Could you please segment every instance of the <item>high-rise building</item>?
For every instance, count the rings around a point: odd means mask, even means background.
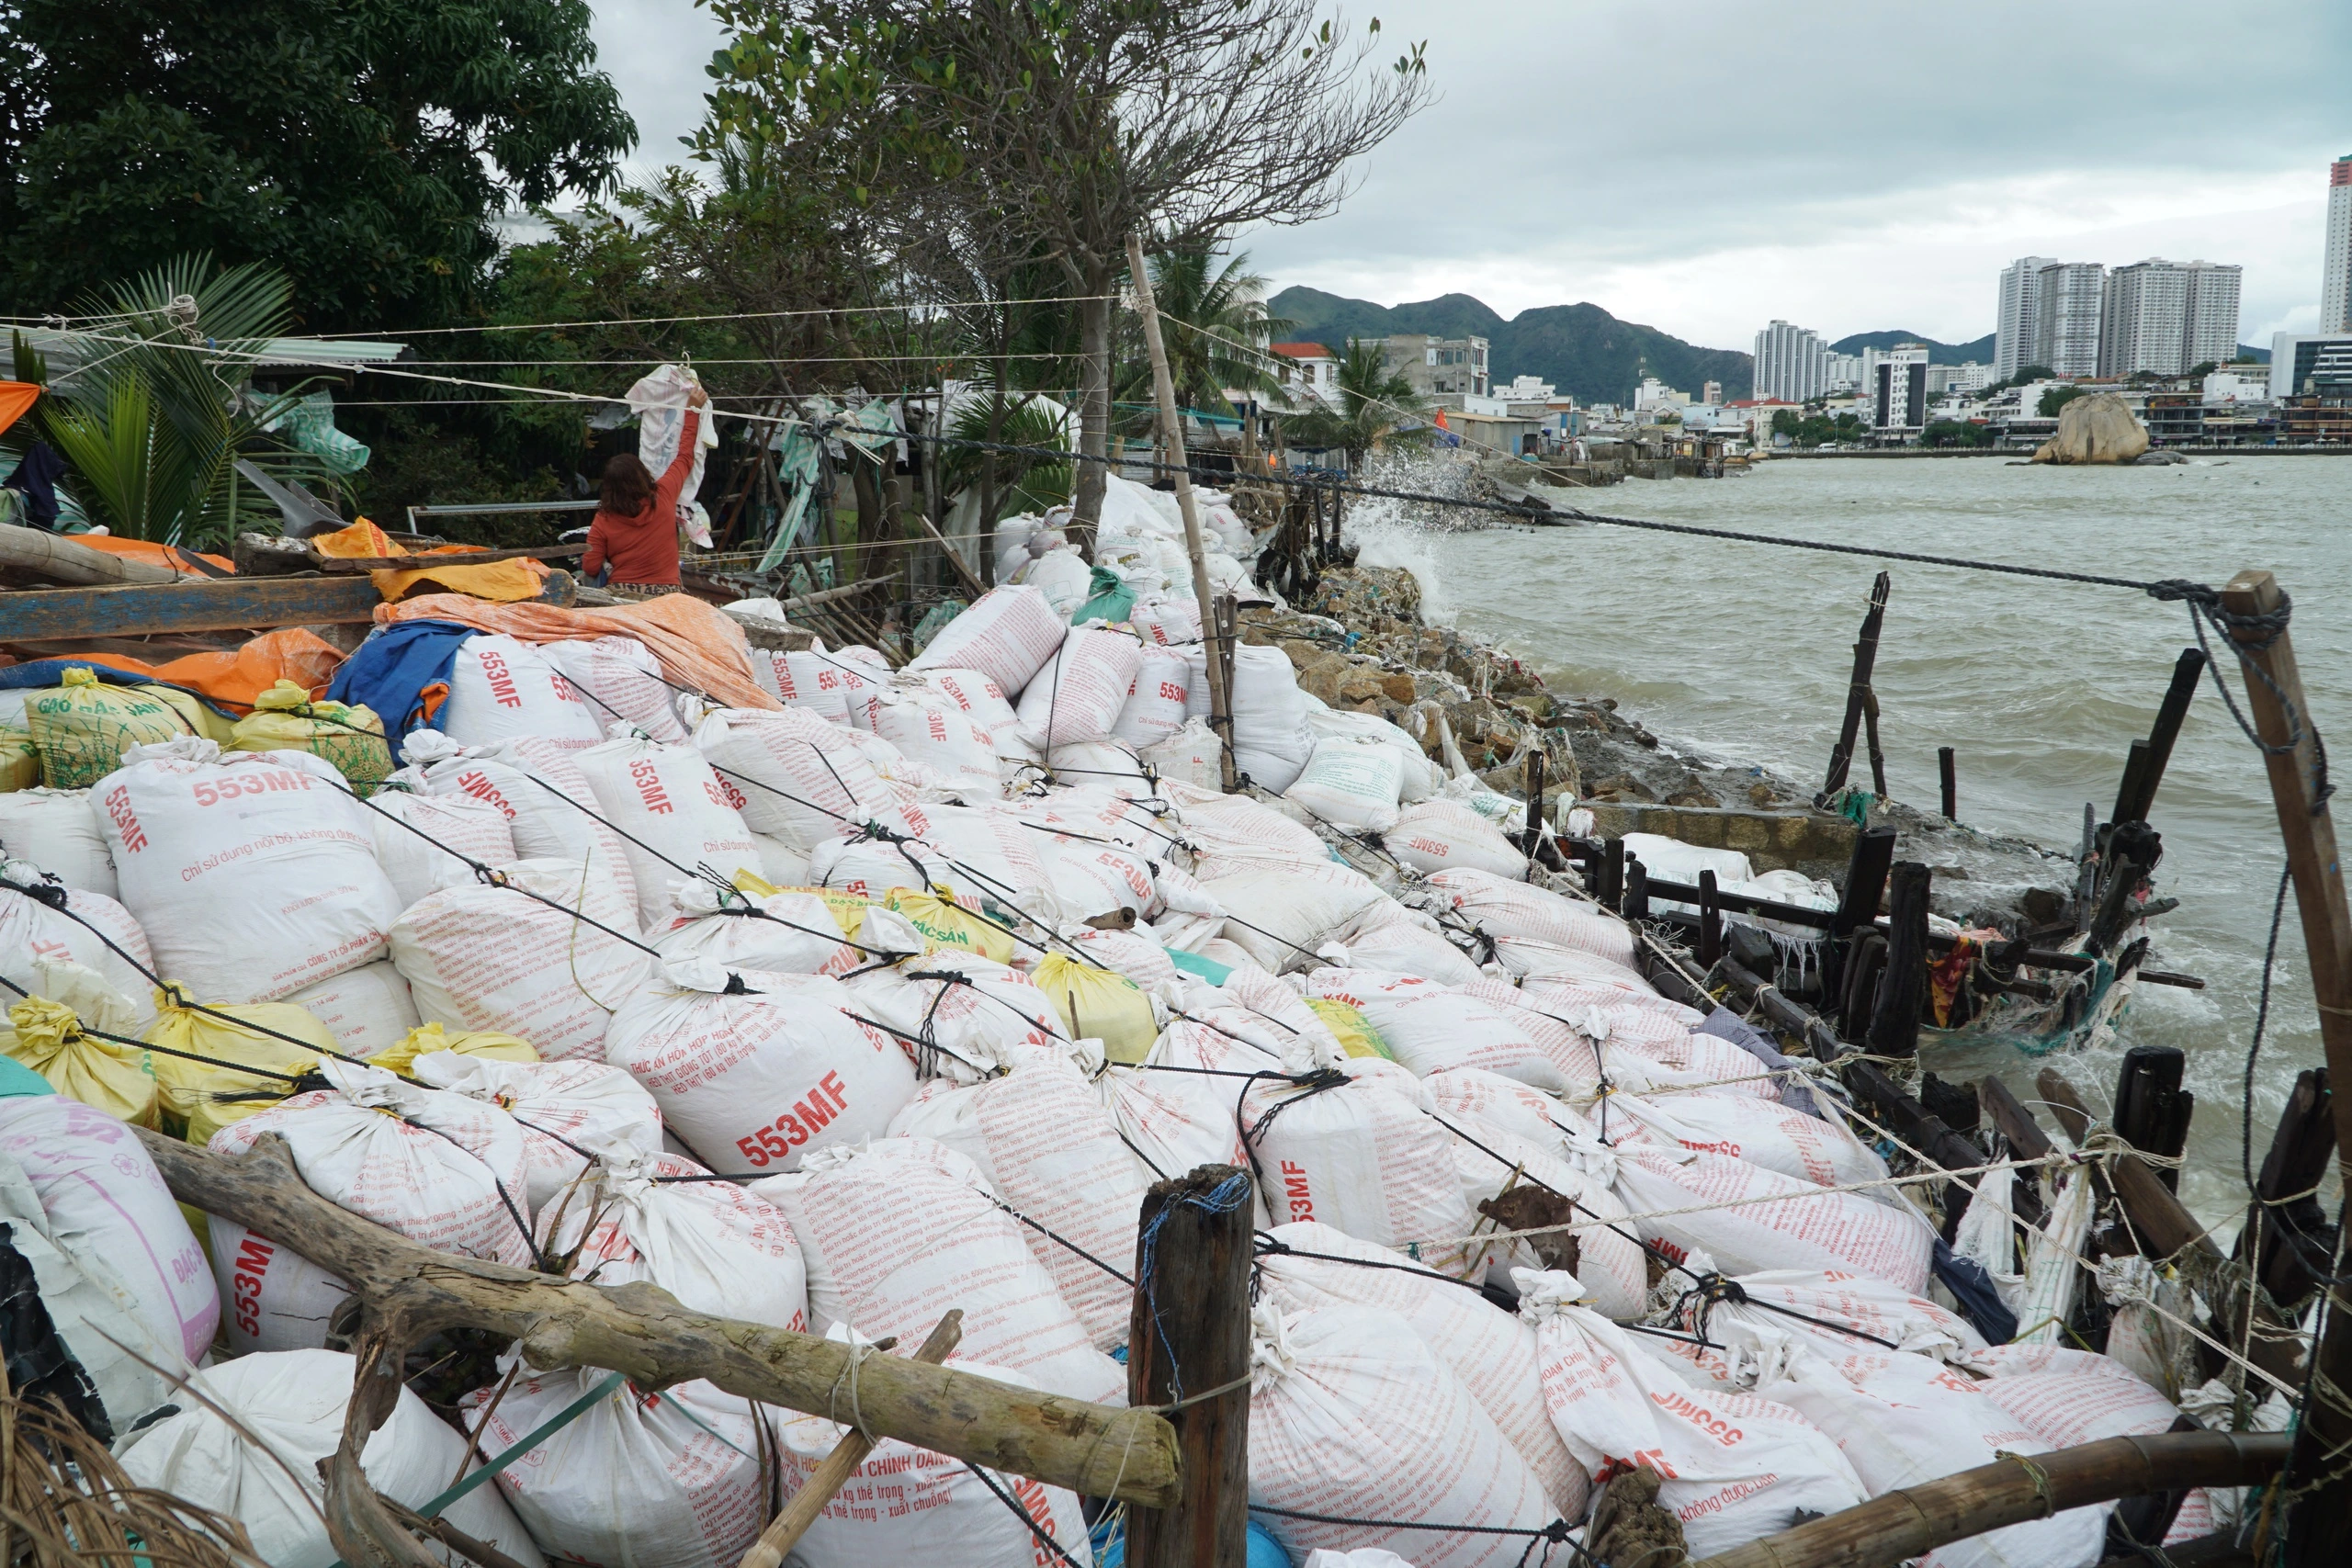
[[[2333,162],[2330,171],[2329,196],[2319,331],[2323,333],[2352,331],[2352,154]]]
[[[2104,267],[2098,263],[2051,263],[2039,269],[2033,350],[2030,363],[2042,366],[2061,376],[2088,377],[2098,374],[2100,331],[2104,288]]]
[[[1826,386],[1828,351],[1816,333],[1776,319],[1754,336],[1754,396],[1779,399],[1800,403],[1820,396]]]
[[[1871,423],[1881,434],[1899,435],[1918,431],[1925,425],[1928,396],[1927,382],[1928,351],[1923,344],[1897,344],[1880,356],[1876,367],[1875,394]]]
[[[2104,281],[2097,374],[2119,377],[2141,372],[2177,377],[2188,367],[2183,356],[2188,342],[2188,270],[2161,258],[2151,258],[2113,270]]]
[[[2031,362],[2035,344],[2041,269],[2056,264],[2054,258],[2027,255],[2001,272],[1996,322],[1996,344],[1994,368],[1996,379],[2006,379]]]
[[[2237,356],[2242,268],[2235,265],[2221,265],[2194,260],[2188,265],[2188,306],[2187,344],[2182,357],[2189,369],[2205,363],[2229,364]]]

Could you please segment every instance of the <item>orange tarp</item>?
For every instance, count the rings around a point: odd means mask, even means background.
[[[299,626],[279,629],[251,638],[237,649],[188,655],[160,664],[150,664],[133,658],[111,654],[62,656],[112,671],[187,687],[221,705],[249,711],[258,697],[280,679],[292,681],[316,694],[325,686],[345,656],[312,632]]]
[[[442,619],[535,642],[585,639],[617,634],[641,641],[662,664],[666,678],[731,706],[775,709],[783,705],[758,684],[752,674],[752,652],[739,626],[717,607],[681,592],[642,601],[592,608],[567,609],[542,604],[493,604],[455,593],[428,594],[379,606],[375,613],[379,625],[411,619]]]
[[[194,555],[224,570],[234,571],[233,561],[229,558],[151,541],[106,535],[78,534],[61,536],[70,543],[120,558],[173,570],[187,577],[198,578],[205,576],[185,558]]]
[[[420,582],[429,582],[441,589],[498,603],[537,599],[548,570],[532,560],[514,558],[475,566],[438,565],[411,570],[371,570],[370,579],[387,602],[397,601]],[[314,537],[310,541],[321,555],[341,558],[374,558],[415,556],[419,558],[480,553],[483,547],[462,545],[445,546],[416,553],[393,541],[373,522],[362,518],[345,529]]]
[[[31,408],[40,394],[41,387],[33,383],[0,380],[0,431],[5,431]]]

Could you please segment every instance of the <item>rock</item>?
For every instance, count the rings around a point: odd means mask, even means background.
[[[2188,460],[2186,456],[2176,451],[2152,448],[2133,460],[2134,466],[2154,466],[2185,465]]]
[[[1340,705],[1356,705],[1368,702],[1375,704],[1388,694],[1379,671],[1356,668],[1348,671],[1337,682],[1338,700]]]
[[[1749,785],[1747,793],[1751,804],[1758,807],[1771,807],[1780,798],[1778,793],[1768,784],[1759,781]]]
[[[2075,398],[2060,410],[2058,433],[2035,452],[2032,462],[2065,465],[2085,464],[2115,464],[2133,462],[2149,450],[2148,434],[2119,393],[2100,392]]]
[[[1722,802],[1711,793],[1701,787],[1691,786],[1674,793],[1668,797],[1666,804],[1678,807],[1691,807],[1710,808],[1721,807]]]

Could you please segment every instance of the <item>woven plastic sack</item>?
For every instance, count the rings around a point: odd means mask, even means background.
[[[515,1036],[501,1032],[447,1030],[437,1021],[423,1024],[393,1046],[376,1053],[369,1064],[396,1073],[413,1074],[415,1063],[424,1055],[446,1051],[489,1060],[529,1064],[542,1059],[532,1044]]]
[[[944,950],[891,967],[868,970],[846,983],[860,1013],[922,1043],[908,1043],[923,1079],[943,1077],[972,1083],[1019,1060],[1027,1050],[1053,1045],[1065,1029],[1051,1001],[1025,975],[988,958]]]
[[[41,784],[42,775],[40,752],[28,731],[0,725],[0,795],[38,787]]]
[[[1576,1042],[1566,1028],[1546,1028],[1519,1010],[1487,1000],[1464,990],[1411,977],[1361,969],[1316,968],[1305,977],[1307,993],[1353,1007],[1381,1037],[1395,1060],[1421,1078],[1453,1069],[1473,1068],[1496,1073],[1552,1093],[1579,1095],[1590,1092],[1599,1081],[1604,1060],[1593,1047]]]
[[[159,1089],[148,1066],[148,1054],[136,1045],[106,1039],[88,1031],[126,1035],[130,1020],[130,1005],[94,971],[67,960],[38,960],[32,995],[13,1001],[0,1024],[0,1054],[40,1077],[57,1093],[128,1123],[153,1128],[159,1125]]]
[[[1139,759],[1155,776],[1204,790],[1218,790],[1222,781],[1221,748],[1204,718],[1190,716],[1174,734],[1139,750]]]
[[[1405,1317],[1376,1308],[1344,1304],[1287,1314],[1265,1303],[1254,1311],[1249,1456],[1250,1502],[1298,1513],[1410,1525],[1468,1526],[1499,1533],[1321,1523],[1276,1514],[1261,1515],[1295,1561],[1310,1551],[1393,1550],[1418,1568],[1515,1568],[1536,1536],[1557,1517],[1536,1472],[1447,1364],[1427,1347]]]
[[[1159,1032],[1152,1004],[1135,981],[1109,970],[1077,962],[1057,952],[1038,960],[1032,972],[1033,982],[1055,1004],[1067,1039],[1099,1039],[1109,1060],[1124,1065],[1138,1064],[1148,1055]]]
[[[1594,905],[1584,904],[1492,872],[1465,868],[1438,871],[1430,876],[1429,885],[1443,896],[1444,902],[1477,929],[1494,937],[1528,937],[1586,952],[1632,970],[1634,963],[1632,936],[1624,922]]]
[[[604,819],[621,835],[635,889],[639,923],[650,926],[668,917],[672,887],[705,867],[728,885],[739,870],[759,871],[759,851],[733,802],[743,798],[741,792],[727,787],[693,746],[662,744],[625,729],[612,739],[576,753],[575,761]]]
[[[2180,1412],[2174,1403],[2120,1363],[2105,1356],[2057,1346],[1996,1346],[1970,1354],[1964,1365],[1994,1372],[1980,1385],[1981,1391],[2052,1448],[2070,1448],[2109,1438],[2155,1435],[2170,1430]],[[2024,1370],[2007,1371],[2004,1361],[2030,1359]]]
[[[1205,1025],[1179,1021],[1161,1034],[1145,1067],[1112,1067],[1094,1079],[1092,1087],[1112,1115],[1125,1144],[1147,1182],[1177,1179],[1205,1164],[1246,1165],[1233,1111],[1233,1096],[1222,1086],[1237,1081],[1193,1070],[1170,1071],[1161,1068],[1228,1070],[1238,1056],[1231,1042]],[[1245,1046],[1252,1059],[1238,1070],[1277,1069],[1276,1061]]]
[[[781,888],[763,896],[720,890],[699,881],[678,886],[668,919],[648,928],[647,936],[663,962],[690,957],[705,958],[729,968],[839,976],[876,960],[915,950],[899,935],[886,937],[887,925],[879,926],[861,942],[849,941],[820,896],[797,889]]]
[[[418,730],[405,739],[402,754],[410,763],[421,767],[427,793],[437,797],[463,795],[494,807],[507,820],[514,859],[555,859],[588,862],[599,880],[612,882],[631,903],[637,896],[622,840],[602,820],[594,795],[573,759],[580,748],[541,738],[526,738],[481,751],[468,751],[437,731]],[[463,850],[463,841],[453,838],[438,840],[453,850]],[[439,875],[447,876],[447,866],[435,861]],[[384,823],[390,831],[405,831]]]
[[[1724,1272],[1736,1274],[1786,1268],[1858,1272],[1917,1295],[1925,1290],[1936,1233],[1915,1212],[1859,1194],[1827,1191],[1724,1155],[1695,1151],[1671,1152],[1628,1141],[1618,1145],[1618,1191],[1636,1216],[1695,1209],[1705,1211],[1637,1219],[1642,1235],[1677,1256],[1694,1247],[1704,1250]],[[1726,1200],[1756,1200],[1725,1207]]]
[[[119,881],[88,791],[37,787],[0,793],[0,859],[29,862],[68,887],[118,898]]]
[[[632,637],[615,636],[593,638],[562,640],[537,646],[586,705],[601,728],[618,721],[631,725],[657,742],[674,743],[687,739],[687,730],[676,709],[677,692],[663,679],[661,662],[646,646]],[[762,660],[760,651],[753,650],[754,671]]]
[[[565,749],[581,750],[603,740],[604,726],[540,647],[504,634],[485,634],[468,638],[458,649],[450,668],[448,698],[435,716],[439,729],[463,747],[488,747],[527,737],[537,738]]]
[[[803,709],[768,710],[728,709],[708,715],[695,731],[695,743],[720,777],[737,788],[745,798],[739,809],[748,828],[775,836],[798,849],[811,850],[870,821],[904,830],[912,829],[922,818],[907,815],[899,797],[876,773],[849,729]]]
[[[91,786],[120,766],[123,750],[131,746],[164,742],[190,732],[190,726],[175,707],[156,695],[101,682],[89,668],[66,669],[59,688],[35,693],[25,704],[28,732],[40,756],[42,777],[51,789],[78,789]]]
[[[154,945],[158,970],[208,1001],[244,1002],[272,998],[379,957],[398,911],[398,896],[375,860],[364,812],[340,774],[325,762],[300,751],[220,754],[213,741],[187,738],[168,747],[137,750],[95,795],[124,898]]]
[[[1589,1478],[1555,1432],[1539,1382],[1535,1336],[1529,1325],[1453,1278],[1425,1269],[1402,1255],[1359,1240],[1329,1225],[1310,1222],[1280,1225],[1267,1235],[1258,1260],[1262,1299],[1289,1314],[1340,1305],[1376,1308],[1404,1318],[1430,1351],[1449,1367],[1534,1472],[1560,1517],[1581,1518],[1588,1500]]]
[[[453,1026],[519,1036],[549,1059],[601,1055],[608,1020],[633,995],[650,967],[649,956],[634,944],[637,913],[630,893],[587,862],[530,859],[504,868],[505,886],[463,885],[434,893],[407,909],[391,930],[392,960],[409,982],[421,1016]]]
[[[1404,764],[1396,750],[1377,740],[1333,736],[1318,740],[1305,769],[1284,792],[1285,798],[1306,808],[1317,818],[1342,829],[1386,834],[1399,824],[1397,800],[1403,785]],[[1411,864],[1407,844],[1398,842],[1391,848]]]
[[[945,775],[951,787],[980,790],[993,799],[999,787],[998,745],[989,728],[961,708],[942,698],[920,693],[885,690],[887,694],[863,709],[871,732],[898,747],[905,755]]]
[[[1863,1484],[1838,1445],[1797,1411],[1764,1397],[1687,1382],[1671,1362],[1636,1345],[1635,1336],[1580,1303],[1590,1299],[1573,1273],[1515,1270],[1522,1314],[1536,1334],[1543,1392],[1557,1432],[1597,1483],[1645,1464],[1661,1478],[1657,1502],[1678,1517],[1693,1557],[1709,1556],[1788,1528],[1797,1509],[1831,1515],[1865,1500]]]
[[[397,1043],[421,1024],[410,986],[389,959],[373,962],[300,988],[285,998],[286,1005],[300,1009],[326,1029],[337,1048],[349,1056],[365,1057]]]
[[[806,1277],[801,1254],[786,1216],[775,1206],[733,1184],[689,1179],[711,1174],[700,1165],[671,1155],[614,1151],[600,1158],[585,1180],[554,1201],[540,1221],[539,1242],[545,1256],[569,1260],[571,1275],[612,1286],[643,1280],[665,1290],[688,1310],[799,1332],[807,1327]]]
[[[1528,855],[1481,814],[1456,801],[1435,795],[1403,809],[1385,831],[1389,850],[1399,861],[1423,874],[1466,868],[1513,880],[1524,880],[1528,868]]]
[[[1317,964],[1315,950],[1337,930],[1385,896],[1368,877],[1326,858],[1306,863],[1239,854],[1202,859],[1195,875],[1202,891],[1230,912],[1222,932],[1265,969],[1277,973]]]
[[[332,764],[362,795],[370,793],[392,772],[392,758],[380,718],[369,708],[323,700],[313,702],[307,688],[283,678],[256,697],[252,711],[235,724],[226,751],[303,750]]]
[[[1023,738],[1034,745],[1047,748],[1109,739],[1142,664],[1144,653],[1136,637],[1127,630],[1092,627],[1071,632],[1053,659],[1038,671],[1023,692],[1017,711]]]
[[[1009,698],[1020,693],[1059,648],[1068,629],[1043,591],[1034,587],[1011,586],[995,589],[973,604],[909,663],[911,670],[966,669],[978,671],[994,682]]]
[[[443,1050],[419,1056],[413,1069],[417,1080],[432,1088],[493,1105],[507,1112],[523,1137],[527,1206],[535,1218],[591,1168],[590,1153],[616,1165],[654,1160],[661,1151],[662,1123],[659,1107],[648,1091],[619,1068],[587,1060],[518,1063]],[[640,1196],[633,1188],[622,1197],[637,1201]]]
[[[1441,986],[1456,986],[1476,980],[1481,974],[1476,963],[1435,931],[1410,923],[1394,922],[1340,938],[1346,955],[1346,966],[1419,978]]]
[[[631,1073],[661,1104],[664,1126],[715,1171],[741,1174],[797,1168],[812,1151],[879,1134],[914,1092],[913,1066],[897,1039],[865,1020],[839,983],[823,976],[729,970],[702,958],[672,961],[615,1015],[604,1043],[606,1061]]]
[[[1182,656],[1148,640],[1125,700],[1114,723],[1113,735],[1141,750],[1170,739],[1182,730],[1186,719],[1187,664]]]
[[[1726,1155],[1818,1186],[1828,1187],[1883,1180],[1888,1173],[1884,1162],[1841,1123],[1807,1115],[1794,1107],[1748,1095],[1704,1091],[1651,1097],[1625,1094],[1611,1097],[1611,1111],[1638,1124],[1651,1139],[1662,1145]]]
[[[40,882],[38,869],[27,862],[0,862],[0,976],[17,990],[33,994],[43,980],[40,966],[45,961],[75,963],[96,973],[109,990],[130,1002],[132,1026],[122,1032],[138,1033],[154,1020],[153,955],[144,932],[120,903],[106,896]]]
[[[989,732],[993,750],[1001,767],[1039,762],[1041,753],[1021,735],[1016,708],[997,682],[980,671],[928,667],[901,672],[898,681],[948,701]]]
[[[1047,1392],[1080,1400],[1122,1403],[1126,1384],[1124,1369],[1091,1345],[1087,1329],[1062,1300],[1049,1273],[1030,1253],[1020,1224],[996,1206],[985,1179],[968,1159],[930,1140],[893,1138],[819,1150],[796,1173],[758,1181],[751,1190],[786,1211],[807,1265],[812,1325],[820,1330],[843,1322],[869,1339],[894,1336],[918,1344],[951,1306],[964,1309],[962,1348],[973,1358],[1023,1373]]]
[[[376,855],[404,909],[432,892],[476,880],[470,861],[496,868],[521,858],[505,812],[496,801],[461,793],[429,795],[388,788],[370,798],[368,826]]]
[[[322,1348],[333,1315],[352,1292],[349,1284],[298,1254],[220,1215],[208,1213],[209,1250],[220,1303],[220,1330],[228,1348],[238,1356]]]
[[[120,1458],[130,1479],[233,1517],[243,1523],[259,1560],[276,1568],[326,1568],[338,1558],[320,1513],[323,1503],[317,1464],[336,1452],[356,1371],[353,1356],[311,1349],[242,1357],[195,1373],[196,1394],[177,1397],[180,1412],[140,1432]],[[442,1422],[413,1390],[401,1388],[389,1418],[367,1439],[359,1457],[369,1484],[384,1495],[413,1509],[438,1496],[468,1461],[467,1439]],[[531,1568],[542,1568],[540,1551],[494,1490],[482,1487],[449,1506],[445,1516],[452,1526]],[[269,1445],[263,1452],[238,1427]],[[236,1420],[234,1427],[207,1405],[220,1408]]]
[[[1587,1285],[1599,1310],[1609,1315],[1634,1319],[1646,1314],[1650,1260],[1623,1204],[1609,1187],[1615,1163],[1606,1152],[1579,1145],[1562,1150],[1557,1139],[1526,1138],[1470,1117],[1441,1113],[1439,1119],[1451,1137],[1454,1166],[1464,1201],[1476,1213],[1479,1204],[1519,1188],[1533,1187],[1570,1201],[1577,1253],[1576,1273]],[[1502,1284],[1514,1266],[1540,1267],[1542,1259],[1530,1242],[1509,1240],[1474,1245],[1471,1256],[1489,1281]]]
[[[1147,595],[1140,598],[1130,614],[1129,621],[1148,643],[1165,648],[1201,641],[1200,612],[1191,599],[1183,597]]]

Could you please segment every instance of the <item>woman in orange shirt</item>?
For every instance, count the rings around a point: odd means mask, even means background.
[[[612,457],[602,474],[599,507],[592,522],[582,571],[591,577],[609,562],[612,588],[619,590],[680,588],[678,495],[694,465],[701,412],[709,400],[701,387],[692,388],[676,455],[658,482],[635,453]]]

